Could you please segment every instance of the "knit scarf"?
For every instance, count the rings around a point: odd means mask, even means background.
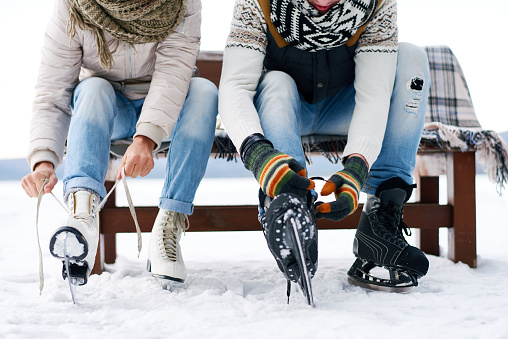
[[[328,12],[322,14],[309,3],[308,0],[270,0],[271,5],[271,20],[278,31],[288,43],[301,50],[309,51],[313,52],[321,50],[328,50],[345,44],[354,34],[357,30],[371,19],[375,11],[377,4],[377,0],[342,0],[331,8]]]
[[[114,37],[131,45],[161,41],[177,29],[185,14],[187,0],[125,0],[121,1],[115,0],[68,0],[70,4],[70,17],[67,28],[69,36],[73,37],[76,33],[76,25],[81,29],[88,29],[94,33],[98,50],[98,56],[103,67],[110,68],[113,62],[112,54],[116,49],[111,52],[104,34],[104,30]]]

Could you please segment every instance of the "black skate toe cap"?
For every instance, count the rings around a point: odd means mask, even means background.
[[[396,265],[400,267],[408,270],[416,274],[420,278],[426,275],[428,271],[429,266],[429,262],[425,254],[419,249],[415,247],[411,246],[407,246],[402,252],[399,256],[396,261]]]

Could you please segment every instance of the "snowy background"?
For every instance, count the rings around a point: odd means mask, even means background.
[[[290,305],[286,304],[285,281],[269,252],[261,232],[230,232],[186,233],[181,242],[188,273],[186,283],[174,287],[172,292],[162,289],[160,284],[145,271],[148,239],[149,234],[144,234],[144,247],[138,259],[135,234],[117,235],[119,256],[115,264],[107,266],[107,272],[91,277],[87,285],[77,288],[78,305],[73,305],[66,281],[61,279],[61,264],[48,253],[48,242],[52,231],[66,215],[52,196],[46,196],[41,203],[40,232],[44,257],[46,286],[41,296],[38,291],[38,261],[35,230],[36,200],[25,197],[18,182],[0,180],[0,337],[4,338],[139,338],[391,338],[395,337],[428,338],[508,338],[508,288],[508,254],[506,250],[508,197],[498,197],[494,185],[483,175],[477,175],[478,268],[472,269],[461,263],[456,264],[446,259],[446,229],[442,233],[442,257],[430,256],[430,272],[420,280],[420,285],[408,294],[392,294],[368,291],[348,285],[346,272],[355,259],[352,253],[353,230],[319,231],[319,268],[313,283],[316,308],[309,307],[300,291],[293,290]],[[198,191],[195,204],[230,204],[234,195],[234,204],[255,203],[257,184],[253,178],[235,178],[227,179],[205,178]],[[162,179],[137,179],[128,181],[136,205],[156,205]],[[126,204],[121,189],[117,194],[119,203]]]
[[[506,44],[503,37],[506,30],[506,14],[508,10],[508,0],[427,0],[423,1],[409,0],[398,0],[398,14],[399,40],[410,42],[421,46],[430,45],[448,45],[456,55],[465,73],[479,120],[483,127],[499,132],[508,131],[508,106],[500,104],[505,96],[505,81],[508,77],[508,69],[506,65]],[[2,122],[10,128],[4,128],[0,136],[0,159],[24,157],[28,146],[29,134],[29,126],[36,76],[39,65],[40,49],[46,25],[52,12],[54,0],[26,0],[22,1],[0,0],[1,7],[0,14],[0,67],[3,81],[0,81],[0,95]],[[235,0],[203,0],[201,50],[223,50],[228,33]],[[2,145],[16,145],[16,147],[6,147]]]
[[[446,229],[441,232],[441,257],[430,256],[430,271],[411,293],[403,295],[370,292],[348,285],[346,273],[353,261],[352,246],[354,230],[319,231],[319,269],[313,281],[316,309],[310,309],[300,292],[293,290],[290,306],[286,304],[285,282],[268,250],[261,232],[187,233],[181,243],[189,274],[186,282],[168,293],[145,270],[148,234],[144,234],[144,249],[138,259],[134,234],[118,235],[118,263],[107,266],[107,272],[91,278],[87,285],[77,289],[78,306],[72,304],[66,281],[61,280],[61,264],[49,255],[48,240],[53,230],[66,216],[52,196],[45,197],[42,203],[40,224],[41,242],[44,255],[46,286],[42,296],[38,294],[38,261],[35,228],[36,201],[25,196],[18,181],[3,181],[0,168],[0,338],[88,338],[100,336],[110,338],[281,338],[387,338],[400,337],[423,338],[508,338],[508,289],[508,252],[505,247],[508,234],[508,197],[498,197],[494,186],[482,175],[477,175],[478,268],[472,269],[461,263],[455,264],[446,259]],[[422,45],[448,44],[458,57],[469,85],[479,120],[485,129],[508,131],[507,107],[498,103],[505,95],[505,80],[508,76],[505,46],[499,38],[504,31],[508,2],[501,0],[430,0],[424,1],[398,0],[400,40]],[[0,134],[0,160],[24,157],[28,143],[28,129],[43,32],[53,6],[53,0],[0,1],[0,38],[2,43],[0,59],[3,80],[0,84],[0,97],[3,128]],[[195,204],[256,204],[257,183],[238,166],[236,177],[226,180],[208,174],[198,190]],[[202,50],[222,50],[227,35],[234,0],[203,0]],[[161,178],[129,180],[134,202],[138,205],[155,205],[162,185]],[[19,170],[20,178],[28,169],[27,165]],[[62,188],[59,184],[55,191],[59,197]],[[331,172],[312,174],[328,176]]]

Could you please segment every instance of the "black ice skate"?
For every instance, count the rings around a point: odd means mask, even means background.
[[[407,185],[401,178],[393,178],[384,182],[378,187],[375,197],[369,197],[363,209],[354,241],[353,251],[357,259],[348,272],[348,283],[362,287],[379,291],[405,293],[412,290],[418,283],[417,279],[421,278],[427,273],[429,264],[428,260],[423,252],[417,248],[409,245],[406,241],[402,232],[410,235],[408,227],[402,220],[402,206],[409,198],[415,185]],[[388,270],[389,276],[384,278],[376,276],[370,271],[378,267],[382,267]]]
[[[312,206],[313,201],[308,205],[303,202],[297,195],[284,193],[277,196],[271,201],[265,213],[260,220],[263,227],[264,234],[271,252],[275,258],[278,266],[288,281],[287,286],[288,304],[290,295],[291,281],[298,283],[309,305],[314,306],[311,281],[317,269],[317,229],[315,216],[308,206]]]

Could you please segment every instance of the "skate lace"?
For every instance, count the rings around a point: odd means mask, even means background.
[[[162,244],[161,253],[163,259],[173,261],[178,261],[178,236],[182,231],[185,236],[185,231],[189,228],[190,224],[189,223],[188,216],[184,214],[171,211],[166,211],[166,215],[163,217],[161,225],[159,236],[159,240]]]
[[[135,210],[127,183],[124,169],[122,166],[121,173],[121,178],[117,180],[104,199],[99,204],[98,208],[92,208],[92,214],[72,214],[70,210],[51,192],[50,193],[59,204],[66,212],[84,223],[90,228],[92,225],[95,218],[104,205],[107,199],[114,190],[120,181],[123,181],[124,187],[128,202],[130,212],[136,226],[138,245],[138,257],[139,257],[142,247],[141,233]],[[44,194],[44,187],[50,180],[46,178],[39,192],[37,203],[36,222],[36,234],[39,258],[39,277],[40,281],[39,288],[41,294],[44,287],[44,276],[42,252],[40,244],[39,227],[39,213],[41,201]]]
[[[88,229],[92,229],[93,227],[93,223],[96,216],[96,214],[72,214],[73,218],[81,222],[81,223],[85,224]]]
[[[403,212],[401,207],[397,206],[392,202],[389,202],[388,205],[384,206],[380,204],[379,205],[377,214],[380,225],[379,229],[382,237],[387,240],[400,246],[407,244],[407,243],[403,235],[403,231],[406,236],[411,236],[411,231],[405,222],[402,220]]]

